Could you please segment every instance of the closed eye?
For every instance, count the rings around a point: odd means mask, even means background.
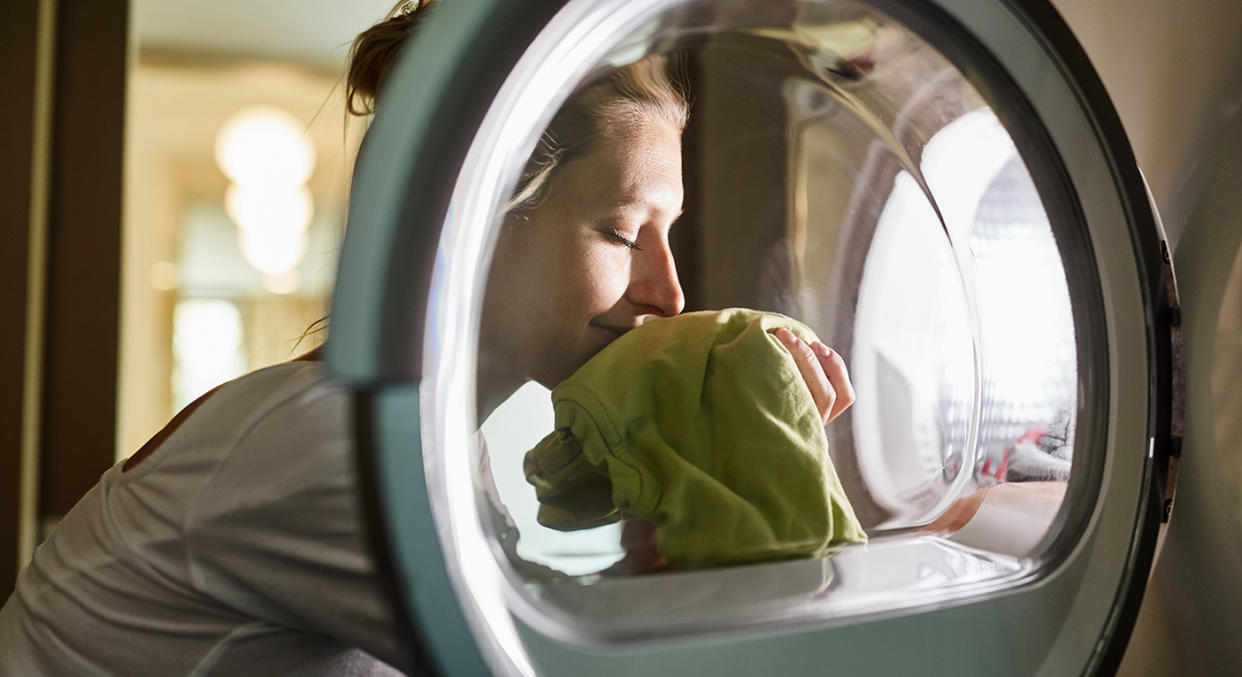
[[[642,247],[638,245],[635,241],[628,238],[622,234],[615,228],[610,228],[603,232],[610,239],[632,250],[638,251],[642,251]]]

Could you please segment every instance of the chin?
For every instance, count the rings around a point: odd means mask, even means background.
[[[559,368],[550,370],[544,375],[533,380],[550,390],[569,378],[589,359],[589,357],[570,365],[559,365]]]
[[[601,351],[614,341],[615,337],[605,341],[595,342],[588,346],[563,346],[549,351],[551,359],[543,363],[542,368],[532,373],[532,380],[547,388],[552,389],[569,378],[580,368]]]

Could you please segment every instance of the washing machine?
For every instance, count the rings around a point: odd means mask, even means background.
[[[431,668],[452,675],[923,674],[1077,674],[1115,671],[1135,623],[1162,531],[1172,516],[1186,424],[1184,319],[1170,247],[1117,113],[1081,47],[1051,5],[1033,0],[479,0],[439,4],[392,72],[358,162],[332,314],[329,366],[355,390],[355,425],[375,545],[405,616],[407,646]],[[475,420],[477,350],[484,289],[506,203],[549,120],[577,87],[606,70],[655,55],[687,90],[692,110],[683,141],[685,209],[670,238],[690,310],[746,306],[798,317],[848,360],[858,402],[827,428],[832,464],[869,541],[818,556],[629,574],[608,573],[623,553],[616,527],[547,536],[521,519],[535,497],[504,465],[552,428],[546,391],[523,389],[486,421]],[[507,544],[488,506],[485,452],[522,537]],[[938,520],[975,496],[977,509],[964,525],[938,530]]]

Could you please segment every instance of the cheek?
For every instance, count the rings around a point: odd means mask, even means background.
[[[579,258],[581,265],[577,275],[577,285],[592,311],[601,312],[612,306],[624,295],[628,285],[630,271],[631,253],[623,248],[605,244],[603,247],[594,248]]]
[[[589,226],[560,222],[543,222],[539,231],[527,231],[532,236],[521,243],[522,267],[526,272],[521,281],[534,296],[530,309],[550,313],[552,317],[574,318],[575,325],[583,315],[594,316],[611,308],[625,293],[628,285],[632,252],[606,240]]]

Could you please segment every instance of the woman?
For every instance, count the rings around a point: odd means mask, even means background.
[[[302,361],[268,367],[220,387],[191,404],[130,459],[108,471],[40,547],[0,614],[0,674],[385,674],[420,668],[399,644],[393,607],[371,555],[356,489],[348,392],[328,381],[320,364]],[[675,315],[684,303],[668,244],[668,233],[682,206],[680,135],[686,116],[686,102],[666,80],[657,61],[644,61],[609,74],[578,92],[556,117],[519,184],[501,234],[485,303],[479,358],[480,420],[527,379],[552,386],[645,317]],[[351,111],[367,110],[399,45],[427,11],[407,2],[354,43],[348,89]],[[808,346],[784,334],[826,422],[853,400],[842,361],[821,345]]]

